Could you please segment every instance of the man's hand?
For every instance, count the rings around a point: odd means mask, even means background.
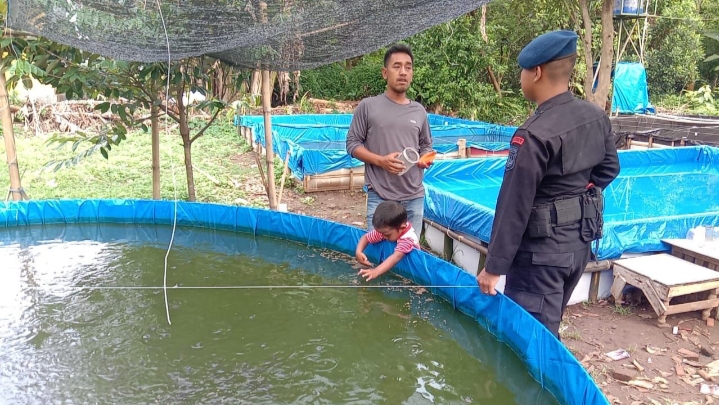
[[[482,293],[492,295],[496,295],[495,287],[499,280],[500,276],[492,274],[487,272],[485,268],[480,272],[476,278],[479,288]]]
[[[356,252],[356,260],[362,265],[366,266],[371,267],[371,263],[368,260],[366,256],[363,252]]]
[[[432,163],[433,162],[423,162],[421,161],[417,163],[417,166],[421,169],[426,169],[430,167]]]
[[[404,170],[404,165],[402,161],[396,158],[401,154],[399,152],[395,152],[381,157],[379,164],[379,166],[390,173],[397,175]]]

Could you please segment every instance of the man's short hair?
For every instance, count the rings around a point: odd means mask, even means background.
[[[386,228],[398,229],[399,228],[408,221],[408,215],[404,206],[399,203],[391,201],[384,201],[377,206],[373,215],[372,224],[375,229]]]
[[[403,53],[408,54],[413,64],[413,55],[410,46],[406,44],[402,43],[392,45],[385,53],[384,58],[384,66],[387,67],[392,54],[397,53]]]
[[[576,63],[577,58],[577,54],[573,54],[567,57],[549,62],[543,66],[543,70],[547,77],[552,82],[567,81],[570,79]]]

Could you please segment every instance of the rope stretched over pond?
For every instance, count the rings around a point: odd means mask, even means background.
[[[24,287],[24,289],[35,290],[165,290],[248,290],[257,289],[255,290],[286,289],[380,289],[384,288],[391,289],[415,289],[422,288],[426,289],[437,288],[478,288],[478,285],[281,285],[277,286],[267,285],[247,285],[245,286],[176,286],[172,287],[162,286],[32,286]]]

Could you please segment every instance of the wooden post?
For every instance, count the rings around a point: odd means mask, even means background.
[[[457,143],[458,147],[458,155],[460,159],[467,158],[466,141],[465,139],[459,139]]]
[[[266,161],[267,167],[267,192],[271,211],[277,209],[275,189],[274,168],[274,158],[272,140],[271,115],[271,101],[270,72],[267,70],[262,70],[262,101],[264,118],[265,136]]]
[[[0,106],[3,129],[3,136],[6,150],[7,162],[10,178],[10,188],[8,198],[12,193],[13,201],[20,201],[25,194],[22,188],[16,151],[13,126],[6,81],[4,72],[0,72]]]
[[[454,245],[453,240],[449,235],[445,234],[444,236],[443,251],[443,255],[445,256],[445,260],[451,263],[453,262],[454,250]]]
[[[589,302],[594,304],[598,301],[599,287],[601,275],[601,272],[597,271],[592,273],[591,278],[589,292]]]
[[[158,106],[152,105],[151,108],[151,126],[152,148],[152,175],[153,199],[158,200],[161,198],[160,175],[160,154],[159,121],[159,110]]]
[[[280,188],[277,199],[277,205],[279,206],[280,203],[282,198],[282,195],[287,174],[288,170],[288,164],[290,156],[290,152],[288,149],[284,162],[283,172],[282,174]]]

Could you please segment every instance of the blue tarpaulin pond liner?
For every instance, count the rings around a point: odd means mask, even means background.
[[[88,233],[81,235],[65,235],[70,238],[96,237],[95,230],[98,223],[137,225],[137,237],[156,237],[169,235],[142,235],[142,224],[168,225],[172,223],[177,203],[177,226],[225,230],[251,235],[275,237],[302,243],[309,247],[323,248],[351,254],[364,231],[358,228],[321,219],[276,211],[202,203],[142,200],[46,200],[44,201],[0,202],[0,226],[5,228],[57,224],[77,224]],[[449,263],[422,251],[416,251],[403,259],[393,271],[419,285],[434,286],[428,288],[430,292],[445,299],[455,308],[473,318],[483,327],[511,348],[526,366],[529,373],[541,386],[555,396],[560,404],[610,404],[579,362],[565,347],[528,313],[504,295],[488,296],[479,293],[474,276]],[[393,244],[385,242],[367,248],[369,260],[386,259],[393,251]],[[521,403],[533,404],[531,392],[524,392],[521,385],[510,383],[511,375],[501,372],[497,376],[506,380]],[[211,243],[193,239],[192,233],[179,230],[177,244]],[[463,347],[473,346],[472,337],[465,334],[460,342]],[[217,246],[216,249],[235,251],[242,248],[236,246]],[[466,286],[466,288],[451,288],[446,286]],[[113,237],[125,238],[129,235],[117,235]]]
[[[612,106],[611,110],[613,113],[630,114],[640,114],[655,113],[656,111],[649,101],[647,78],[646,70],[641,63],[631,62],[619,62],[616,66],[613,72],[613,87]]]
[[[289,150],[290,154],[288,166],[295,177],[301,180],[308,175],[317,175],[337,170],[354,168],[363,166],[363,162],[351,157],[346,153],[345,144],[347,134],[352,118],[352,114],[311,114],[309,115],[281,115],[272,117],[273,139],[273,150],[284,160]],[[437,115],[429,113],[428,118],[432,132],[434,149],[442,155],[458,151],[457,140],[462,139],[466,140],[466,147],[491,152],[505,151],[516,128]],[[264,121],[262,116],[236,116],[235,125],[253,128],[253,142],[264,146]]]
[[[701,225],[719,226],[719,148],[704,146],[691,147],[619,151],[621,169],[619,175],[605,191],[604,235],[599,244],[598,258],[602,260],[619,258],[626,253],[640,253],[666,251],[667,247],[660,240],[667,238],[685,238],[689,229]],[[492,157],[484,159],[471,159],[436,162],[426,173],[425,180],[426,193],[425,217],[452,230],[465,233],[489,243],[496,204],[503,177],[506,158]]]

